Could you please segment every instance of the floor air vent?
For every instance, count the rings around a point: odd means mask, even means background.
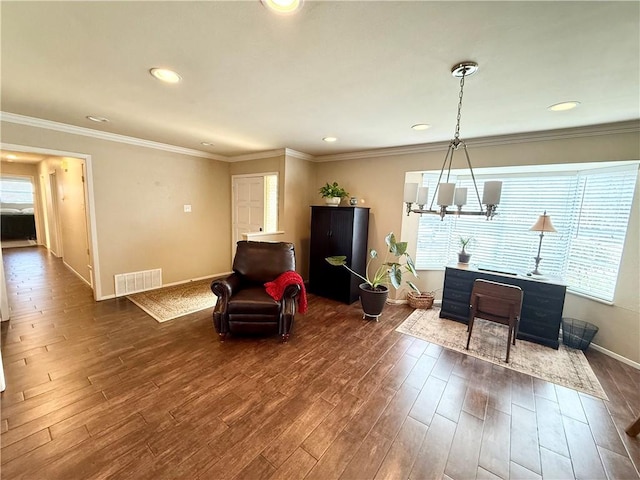
[[[115,282],[115,293],[116,297],[130,294],[152,289],[162,287],[162,269],[154,269],[151,270],[121,274],[117,274],[114,276]]]

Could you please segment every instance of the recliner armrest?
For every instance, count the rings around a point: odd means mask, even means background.
[[[222,300],[226,301],[240,288],[242,281],[241,277],[238,273],[233,273],[228,277],[221,279],[214,280],[211,284],[210,289],[211,287],[212,292]]]
[[[297,297],[300,293],[301,289],[300,285],[294,284],[290,285],[288,285],[285,289],[283,294],[283,298],[293,298]]]

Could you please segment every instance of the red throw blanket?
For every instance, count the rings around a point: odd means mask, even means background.
[[[286,271],[277,277],[274,281],[265,283],[266,292],[275,300],[280,301],[284,294],[286,287],[290,285],[299,285],[301,288],[301,292],[298,298],[298,309],[300,313],[305,313],[307,310],[307,300],[306,293],[302,277],[296,271]]]

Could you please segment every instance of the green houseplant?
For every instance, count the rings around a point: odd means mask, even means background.
[[[468,264],[471,256],[465,249],[473,239],[473,237],[465,237],[459,236],[459,242],[461,246],[461,250],[458,254],[458,259],[459,263]]]
[[[365,317],[378,318],[388,297],[388,284],[397,289],[401,287],[403,274],[409,272],[416,278],[417,274],[413,260],[407,252],[407,242],[398,242],[392,232],[385,237],[385,243],[388,248],[382,263],[373,271],[372,262],[379,257],[375,249],[370,249],[364,276],[355,271],[346,264],[346,256],[335,256],[324,258],[328,263],[334,266],[342,266],[365,283],[359,284],[361,301]],[[412,282],[406,281],[410,288],[420,294],[419,290]]]
[[[327,205],[332,205],[336,206],[340,203],[341,199],[349,196],[348,192],[336,182],[331,183],[327,183],[319,189],[319,192],[324,199],[325,197]]]

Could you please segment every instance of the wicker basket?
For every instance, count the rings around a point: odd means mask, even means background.
[[[434,300],[434,295],[431,293],[421,293],[409,292],[407,298],[409,306],[416,309],[429,309],[433,306]]]

